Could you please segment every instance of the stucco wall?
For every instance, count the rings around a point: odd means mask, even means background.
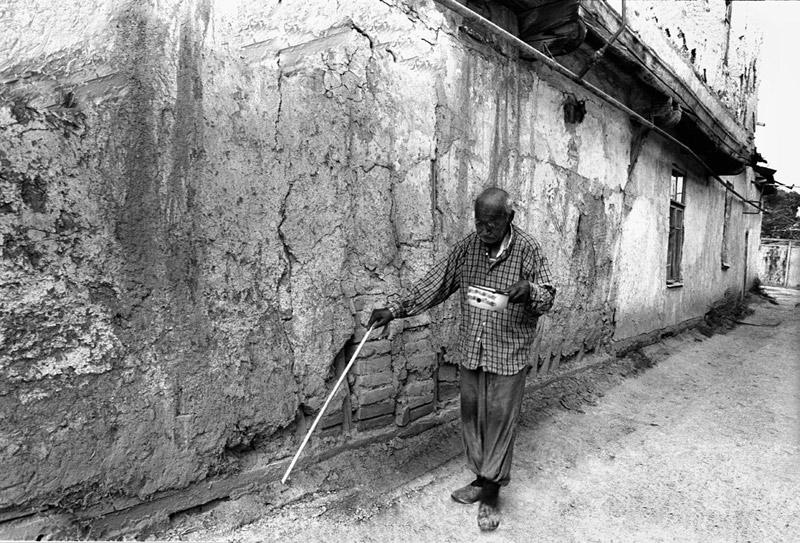
[[[708,85],[733,113],[738,121],[746,126],[750,131],[755,131],[758,99],[758,62],[761,46],[761,30],[751,17],[747,17],[747,7],[740,2],[733,2],[729,10],[724,0],[698,0],[689,2],[652,0],[638,0],[627,4],[627,13],[630,25],[652,46],[658,51],[665,55],[664,47],[668,46],[679,53],[693,69],[699,81]],[[622,9],[618,0],[617,10]]]
[[[725,188],[667,142],[653,135],[644,145],[641,158],[626,189],[627,201],[631,202],[630,211],[621,223],[620,253],[615,261],[617,287],[615,340],[621,340],[703,315],[708,309],[709,301],[722,298],[727,291],[742,291],[745,281],[745,230],[760,228],[756,215],[743,215],[745,208],[740,201],[733,199],[729,222],[728,261],[724,267],[721,254],[723,242]],[[685,182],[684,241],[681,267],[683,280],[681,286],[666,288],[666,261],[669,223],[670,177],[674,167],[686,174]],[[744,191],[749,183],[747,172],[737,176],[727,177],[737,191]],[[752,283],[754,260],[751,246],[748,284]]]
[[[545,372],[564,357],[608,347],[612,342],[702,315],[712,301],[742,282],[742,269],[718,270],[724,195],[675,150],[650,136],[630,180],[627,171],[632,133],[627,116],[540,67],[506,57],[494,47],[458,31],[458,18],[432,3],[359,0],[334,5],[325,1],[174,0],[170,2],[88,3],[69,13],[35,4],[16,2],[2,20],[16,35],[0,32],[10,53],[0,64],[5,85],[0,115],[2,286],[0,290],[0,453],[6,475],[0,486],[0,509],[33,502],[77,507],[115,496],[147,496],[238,467],[249,450],[267,461],[291,455],[373,307],[416,279],[472,226],[471,200],[482,185],[499,184],[516,196],[518,223],[540,239],[555,275],[559,300],[546,322],[539,363]],[[455,391],[455,322],[451,303],[419,318],[393,323],[389,336],[372,340],[324,426],[331,431],[363,431],[424,416]],[[664,277],[670,167],[681,162],[690,173],[686,227],[704,236],[687,239],[684,290],[667,292]],[[586,99],[587,116],[581,124],[565,124],[562,106],[568,92]],[[749,223],[736,211],[736,236]],[[747,190],[745,175],[735,180],[740,191]]]

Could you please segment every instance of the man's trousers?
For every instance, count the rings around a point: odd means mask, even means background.
[[[509,483],[515,435],[528,371],[527,367],[515,375],[505,376],[487,372],[480,368],[476,370],[466,369],[460,366],[461,412],[462,435],[465,448],[468,468],[480,479],[503,486]]]

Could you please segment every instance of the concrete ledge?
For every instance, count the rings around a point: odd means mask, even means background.
[[[655,343],[659,341],[663,338],[673,336],[689,329],[694,328],[704,322],[704,318],[701,316],[661,329],[649,332],[621,340],[613,342],[611,346],[617,357],[622,357],[633,351],[638,350],[644,347]]]

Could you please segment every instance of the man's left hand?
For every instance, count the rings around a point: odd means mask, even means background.
[[[509,303],[524,303],[529,301],[530,297],[530,284],[527,280],[522,280],[509,287],[504,293],[509,296]]]

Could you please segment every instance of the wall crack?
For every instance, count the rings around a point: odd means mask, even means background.
[[[279,125],[281,117],[283,102],[282,88],[283,70],[281,63],[280,53],[277,57],[278,72],[277,91],[278,99],[278,103],[274,126],[274,147],[276,151],[280,151],[279,138]]]

